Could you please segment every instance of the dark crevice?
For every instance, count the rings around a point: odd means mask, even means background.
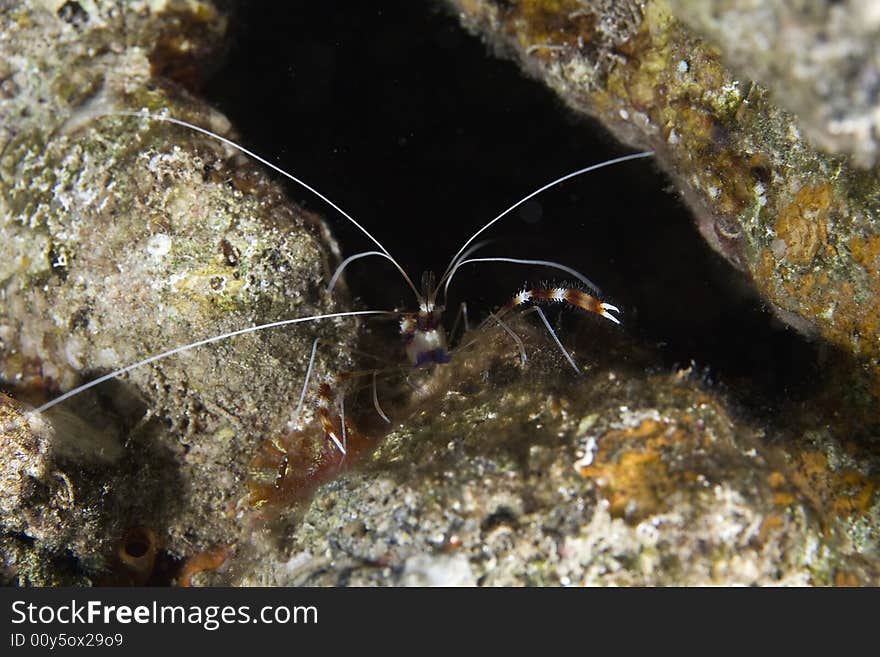
[[[443,270],[449,258],[475,229],[529,192],[564,173],[627,152],[599,127],[567,110],[552,92],[522,75],[515,64],[494,58],[479,40],[463,31],[454,17],[435,2],[407,0],[376,5],[372,3],[244,3],[226,63],[204,89],[209,100],[230,116],[247,145],[305,179],[354,215],[395,255],[416,281],[424,269]],[[688,367],[692,362],[761,414],[810,395],[820,378],[820,348],[777,321],[743,276],[710,250],[698,233],[693,220],[652,161],[639,161],[598,172],[543,194],[521,212],[505,218],[486,236],[503,239],[483,253],[556,260],[581,271],[602,287],[608,298],[623,309],[623,330],[657,352],[662,367]],[[457,276],[450,307],[466,300],[473,319],[501,306],[525,281],[557,280],[551,271],[509,265],[481,265]],[[352,265],[349,280],[352,291],[367,307],[386,308],[415,304],[406,286],[387,262],[371,258]],[[375,248],[370,241],[309,193],[291,189],[292,197],[327,217],[346,255]],[[577,331],[577,322],[566,316],[563,330]]]

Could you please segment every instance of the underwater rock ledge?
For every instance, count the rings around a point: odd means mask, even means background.
[[[175,125],[105,113],[126,109],[170,115],[230,135],[228,120],[186,92],[223,46],[229,19],[211,2],[131,2],[123,9],[112,3],[41,2],[3,3],[0,14],[2,96],[0,102],[0,375],[5,390],[34,406],[79,383],[180,344],[261,323],[342,310],[323,290],[339,251],[322,220],[290,203],[266,172],[222,145]],[[147,526],[162,538],[163,549],[181,559],[220,544],[250,543],[235,518],[246,498],[247,465],[258,443],[286,430],[302,384],[313,337],[324,337],[316,363],[317,373],[348,367],[356,322],[350,319],[260,332],[202,348],[143,367],[54,408],[25,428],[4,424],[4,447],[13,457],[3,460],[3,549],[10,579],[27,584],[60,584],[74,571],[59,568],[53,577],[34,565],[50,554],[71,556],[60,560],[95,573],[130,527]],[[2,411],[21,420],[24,407],[7,399]]]
[[[272,561],[231,564],[228,573],[206,573],[205,582],[253,585],[543,585],[821,585],[878,583],[876,476],[856,459],[827,465],[823,452],[812,446],[803,459],[771,444],[781,442],[780,430],[750,421],[694,370],[650,374],[649,355],[612,330],[594,324],[582,331],[574,357],[589,369],[581,378],[571,371],[541,326],[518,316],[509,326],[522,340],[530,360],[523,366],[506,333],[497,328],[474,331],[480,347],[464,354],[424,381],[429,392],[411,404],[390,433],[353,469],[317,489],[313,500],[300,511],[265,507],[279,545]]]
[[[827,152],[850,155],[858,166],[869,168],[880,163],[880,52],[880,6],[872,0],[813,0],[794,2],[787,0],[669,0],[675,14],[708,40],[718,45],[726,62],[741,76],[756,80],[772,91],[774,102],[794,113],[809,139]]]
[[[698,227],[706,241],[736,267],[747,273],[781,320],[808,336],[821,336],[858,358],[869,372],[868,393],[880,400],[880,187],[877,169],[862,170],[843,157],[823,154],[802,136],[798,118],[775,106],[762,86],[736,77],[724,67],[719,52],[677,19],[666,0],[523,0],[515,3],[486,0],[448,0],[465,27],[485,39],[496,52],[515,59],[526,72],[553,88],[571,108],[596,119],[626,144],[655,150],[657,162],[672,178],[696,218]]]

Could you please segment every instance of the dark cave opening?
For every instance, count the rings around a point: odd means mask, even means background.
[[[227,60],[207,83],[202,93],[234,121],[246,145],[308,181],[352,214],[382,242],[417,282],[423,270],[443,271],[449,259],[476,229],[520,198],[564,173],[628,152],[598,126],[568,110],[552,92],[524,76],[512,62],[495,58],[480,40],[466,33],[440,2],[410,0],[382,4],[342,3],[242,3]],[[743,276],[711,250],[698,233],[693,219],[654,163],[646,159],[606,169],[551,189],[495,226],[486,236],[496,239],[484,254],[561,261],[590,277],[623,312],[623,330],[657,352],[662,367],[687,367],[691,362],[760,413],[805,397],[817,383],[822,348],[777,321]],[[547,270],[501,264],[475,266],[458,274],[450,304],[467,301],[470,312],[479,318],[505,302],[526,282],[566,281]],[[347,276],[353,292],[366,307],[387,308],[413,305],[412,295],[391,265],[376,258],[354,263]],[[291,188],[292,198],[326,216],[346,255],[373,248],[369,240],[308,192]],[[577,325],[566,318],[566,331]]]

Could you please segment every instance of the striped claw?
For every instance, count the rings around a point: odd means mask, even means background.
[[[601,303],[600,306],[601,310],[600,315],[610,320],[619,325],[621,321],[616,317],[609,312],[612,311],[616,313],[620,313],[620,309],[611,304],[605,303]]]

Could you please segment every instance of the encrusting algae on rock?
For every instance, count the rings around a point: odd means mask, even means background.
[[[339,251],[321,220],[289,203],[269,176],[221,145],[186,130],[142,118],[106,115],[118,110],[143,110],[182,118],[227,134],[228,121],[158,74],[184,70],[172,65],[173,51],[160,36],[176,31],[183,59],[215,53],[228,19],[210,2],[131,3],[125,11],[85,2],[74,25],[60,3],[30,2],[1,8],[4,92],[0,102],[0,243],[0,373],[6,389],[35,406],[83,381],[177,345],[246,326],[338,310],[336,302],[322,291]],[[35,434],[46,473],[17,494],[3,517],[3,530],[37,539],[32,549],[71,554],[88,570],[112,551],[112,542],[130,526],[148,526],[163,536],[168,549],[181,556],[249,538],[236,518],[238,504],[245,508],[247,464],[258,442],[286,429],[318,325],[291,327],[245,336],[132,371],[125,381],[110,382],[50,411],[40,420],[46,435]],[[316,371],[336,371],[347,364],[357,320],[321,323]],[[50,525],[28,515],[34,502],[63,480],[71,491],[70,503]],[[15,576],[21,583],[56,584],[72,581],[62,572],[55,581],[21,567]],[[20,488],[25,474],[15,471],[2,480]],[[5,548],[28,551],[28,544],[7,537]],[[107,436],[88,450],[89,435]],[[78,454],[61,447],[78,444]]]
[[[569,106],[596,119],[627,144],[655,149],[657,162],[670,175],[697,218],[698,228],[709,244],[751,278],[781,319],[806,335],[819,335],[864,362],[871,374],[873,394],[880,399],[880,278],[876,261],[863,257],[880,236],[880,192],[877,170],[860,170],[842,157],[822,154],[801,135],[796,118],[774,106],[759,84],[735,78],[722,63],[719,52],[680,23],[664,0],[610,2],[602,0],[496,2],[476,0],[450,0],[465,26],[478,33],[556,91]]]
[[[284,533],[273,562],[231,570],[242,584],[309,585],[559,585],[834,584],[838,576],[864,584],[878,581],[877,559],[855,552],[838,519],[849,512],[813,505],[781,452],[766,446],[767,428],[747,422],[728,406],[721,392],[705,386],[692,371],[640,376],[644,355],[636,345],[603,337],[601,327],[587,328],[581,336],[590,353],[590,373],[581,379],[562,369],[563,359],[542,329],[517,316],[509,325],[522,339],[530,360],[524,366],[501,328],[481,329],[470,336],[481,344],[421,382],[433,392],[416,396],[399,423],[357,467],[318,489],[312,501],[297,513],[296,528]]]
[[[880,181],[877,168],[864,169],[864,158],[854,165],[844,156],[824,154],[803,136],[797,119],[773,104],[767,91],[754,82],[734,77],[722,63],[722,54],[679,21],[665,0],[611,3],[598,0],[496,2],[476,0],[450,0],[465,25],[557,92],[571,108],[595,118],[627,144],[655,149],[657,162],[668,172],[694,214],[701,234],[715,250],[746,274],[780,319],[811,338],[822,338],[835,347],[823,361],[823,388],[811,408],[787,409],[782,427],[767,431],[765,439],[778,445],[780,459],[788,465],[773,480],[801,493],[823,517],[824,527],[835,525],[859,553],[876,556],[878,509],[876,436],[880,395]],[[652,450],[629,445],[604,478],[616,509],[638,499],[649,503],[657,472],[668,473]],[[654,426],[646,446],[666,440],[667,433]],[[845,468],[833,455],[846,452],[842,445],[852,446]],[[778,492],[778,500],[790,500],[789,493]]]
[[[741,76],[756,80],[772,91],[774,102],[794,113],[811,141],[830,153],[849,154],[858,166],[869,168],[880,162],[880,89],[874,82],[880,75],[880,10],[873,0],[811,0],[805,3],[780,0],[668,0],[678,17],[709,40],[719,45],[726,63]]]

